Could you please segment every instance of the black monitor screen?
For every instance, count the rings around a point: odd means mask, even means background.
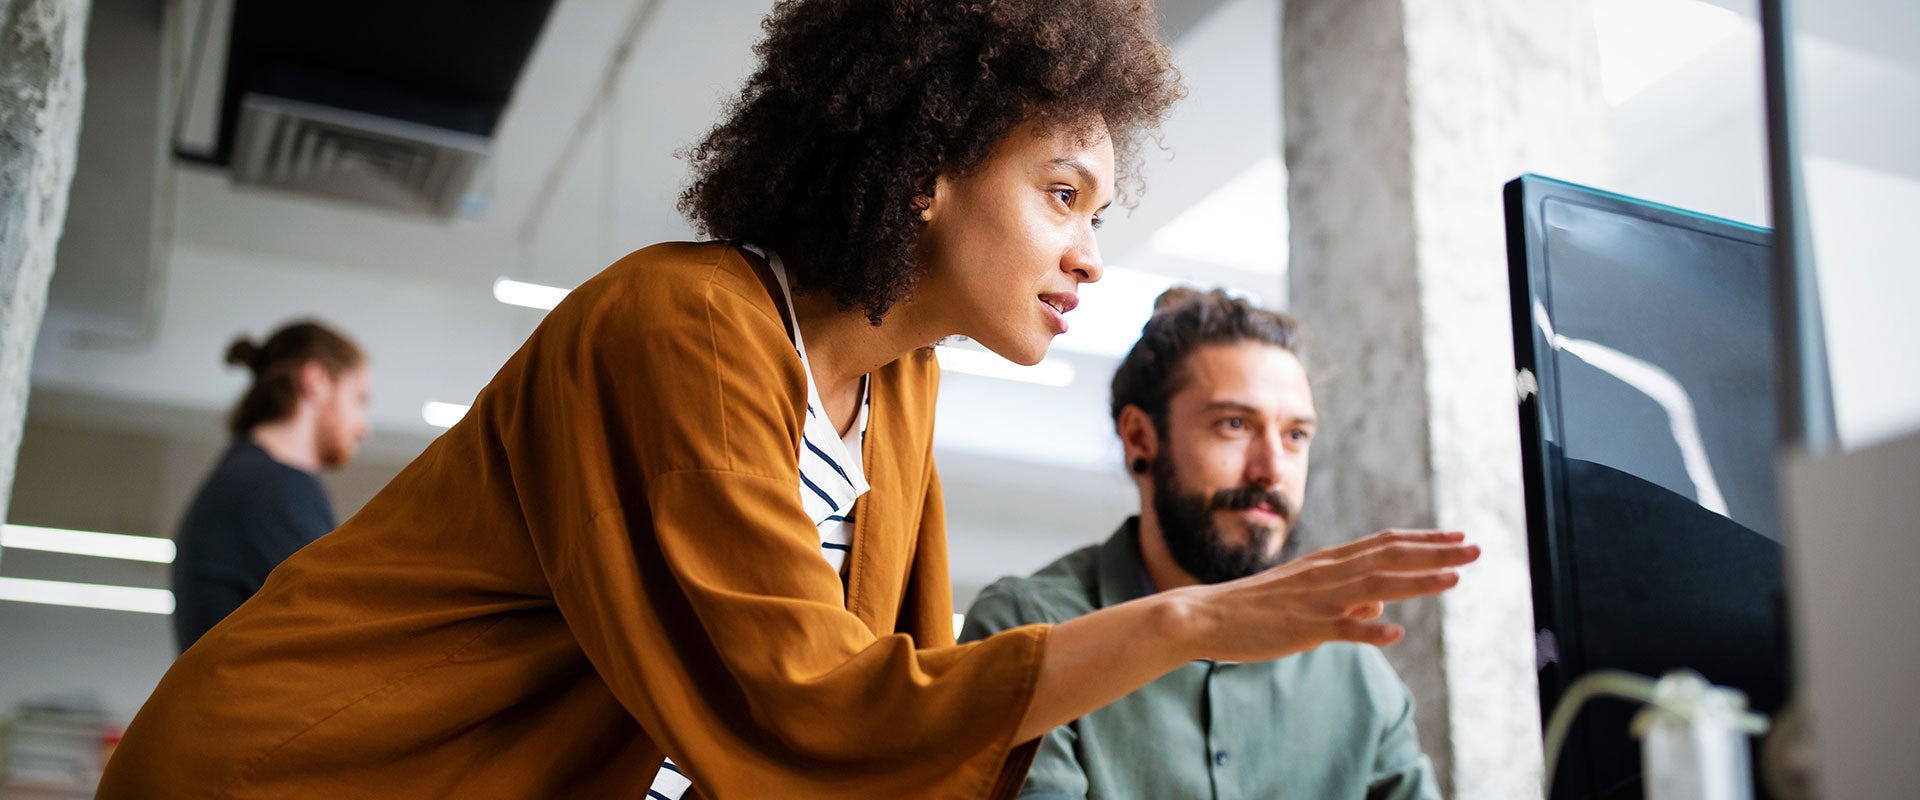
[[[1574,678],[1596,669],[1622,669],[1654,677],[1682,666],[1744,691],[1764,711],[1778,708],[1784,691],[1786,653],[1781,632],[1781,526],[1775,499],[1774,458],[1778,428],[1774,403],[1768,232],[1529,175],[1507,186],[1517,365],[1536,390],[1521,406],[1536,617],[1542,639],[1541,697],[1544,716]],[[1585,712],[1563,756],[1554,798],[1633,797],[1639,792],[1637,744],[1626,731],[1632,707],[1602,700]]]
[[[1781,535],[1774,495],[1773,458],[1777,436],[1771,381],[1772,359],[1766,267],[1769,249],[1761,244],[1602,209],[1558,196],[1541,200],[1549,294],[1534,305],[1532,322],[1553,333],[1558,428],[1547,437],[1563,449],[1565,457],[1616,469],[1662,487],[1778,542]],[[1606,498],[1569,498],[1589,502]]]

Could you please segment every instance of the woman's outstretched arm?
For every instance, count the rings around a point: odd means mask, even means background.
[[[1476,559],[1480,551],[1458,532],[1390,531],[1312,554],[1244,579],[1218,584],[1174,589],[1096,611],[1054,626],[1044,653],[1034,696],[1017,730],[1016,741],[1032,739],[1134,691],[1187,662],[1204,658],[1238,661],[1270,660],[1301,652],[1335,640],[1387,645],[1403,635],[1399,626],[1377,622],[1382,603],[1443,592],[1459,581],[1454,569]]]

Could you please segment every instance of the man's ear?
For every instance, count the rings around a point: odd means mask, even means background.
[[[296,387],[298,395],[301,399],[321,399],[331,389],[332,377],[318,360],[309,360],[301,365],[296,376]]]
[[[1117,432],[1122,444],[1125,460],[1130,466],[1143,459],[1150,466],[1159,456],[1160,443],[1158,431],[1149,415],[1135,404],[1123,407],[1117,422]]]

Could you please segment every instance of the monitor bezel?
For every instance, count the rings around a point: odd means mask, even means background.
[[[1525,174],[1507,183],[1503,190],[1508,252],[1512,324],[1529,560],[1537,648],[1542,632],[1551,632],[1557,657],[1551,666],[1536,662],[1542,727],[1574,677],[1584,673],[1581,622],[1573,610],[1579,579],[1572,566],[1562,531],[1571,512],[1564,506],[1568,496],[1563,462],[1550,456],[1546,431],[1561,431],[1558,375],[1546,336],[1533,318],[1532,306],[1538,302],[1552,320],[1554,308],[1545,249],[1544,204],[1551,199],[1770,248],[1772,237],[1767,229],[1658,204],[1534,174]],[[1585,784],[1589,770],[1583,753],[1586,745],[1576,729],[1560,758],[1560,774],[1577,784]],[[1532,391],[1527,391],[1521,376],[1530,373],[1533,377]]]

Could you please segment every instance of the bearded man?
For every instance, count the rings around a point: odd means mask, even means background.
[[[1140,499],[1140,516],[1127,519],[1107,541],[1069,554],[1028,578],[1003,578],[982,591],[965,618],[963,642],[1030,623],[1055,623],[1172,588],[1239,580],[1270,569],[1303,568],[1321,554],[1292,558],[1317,416],[1294,320],[1215,290],[1174,289],[1161,296],[1143,334],[1119,367],[1112,382],[1111,410]],[[1439,799],[1432,763],[1419,748],[1411,694],[1380,651],[1371,645],[1337,642],[1273,661],[1250,663],[1196,661],[1046,735],[1020,798],[1172,799],[1181,798]],[[1379,616],[1375,603],[1356,615]]]

